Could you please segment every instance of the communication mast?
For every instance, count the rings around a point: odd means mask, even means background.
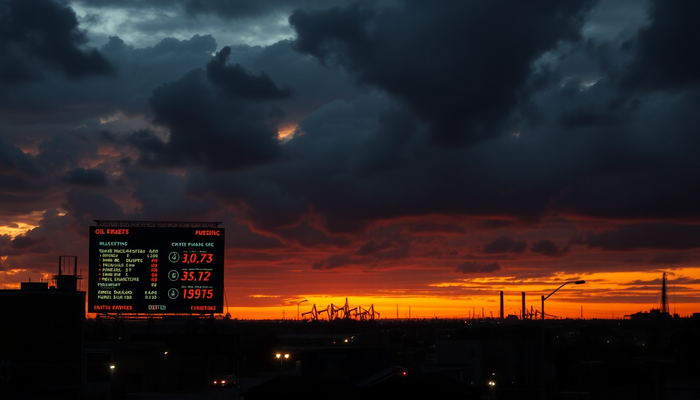
[[[667,288],[667,284],[666,273],[664,272],[662,276],[662,282],[661,299],[660,312],[663,313],[669,314],[668,299]]]
[[[78,283],[83,277],[78,273],[77,264],[77,256],[65,255],[60,255],[59,260],[58,275],[53,275],[53,279],[57,290],[68,291],[78,291]]]

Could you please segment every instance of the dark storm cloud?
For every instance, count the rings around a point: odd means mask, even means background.
[[[159,9],[157,10],[183,8],[187,14],[195,18],[199,15],[211,15],[226,19],[234,19],[248,18],[273,13],[279,13],[294,7],[306,7],[315,5],[326,6],[350,2],[346,0],[303,0],[292,3],[287,0],[219,0],[215,1],[197,0],[151,0],[147,1],[137,0],[78,0],[74,2],[92,7],[105,8],[117,8],[137,10],[148,9]]]
[[[42,77],[44,68],[54,69],[61,72],[70,78],[79,78],[91,75],[107,75],[115,73],[113,68],[97,49],[84,48],[88,38],[78,27],[76,16],[72,9],[55,1],[47,0],[26,1],[18,0],[1,0],[0,5],[0,54],[4,54],[0,61],[0,82],[11,83],[35,80]]]
[[[561,170],[544,172],[551,176],[565,171],[569,176],[568,183],[560,186],[558,195],[552,198],[551,208],[572,214],[615,219],[677,218],[698,217],[700,211],[696,205],[700,199],[700,176],[691,172],[700,169],[700,160],[695,155],[700,148],[700,143],[693,127],[700,123],[700,117],[696,111],[698,93],[693,91],[674,96],[654,93],[634,98],[619,92],[614,77],[602,79],[588,89],[575,80],[566,81],[561,87],[552,86],[529,104],[530,111],[539,110],[540,121],[531,120],[523,129],[523,135],[533,135],[543,140],[541,150],[557,150],[568,158],[555,161],[553,157],[545,163]],[[561,119],[575,114],[582,117],[565,125]]]
[[[315,262],[311,265],[313,270],[327,270],[334,269],[342,267],[353,264],[353,261],[350,256],[342,254],[337,255],[330,255],[327,259]]]
[[[700,83],[700,54],[695,50],[700,42],[700,27],[695,17],[700,14],[700,3],[693,1],[675,1],[651,0],[649,10],[650,24],[640,30],[639,35],[631,42],[626,45],[632,49],[634,61],[625,72],[623,86],[627,89],[633,91],[640,89],[665,90],[679,91]]]
[[[266,73],[282,87],[294,87],[293,96],[278,103],[285,109],[286,122],[296,124],[311,112],[335,100],[342,99],[348,101],[353,100],[360,94],[368,90],[355,86],[341,71],[324,67],[313,59],[294,51],[290,45],[290,41],[284,40],[266,47],[242,45],[231,46],[231,59],[245,68],[257,74]]]
[[[343,254],[334,254],[312,264],[312,269],[331,269],[343,266],[359,266],[370,269],[381,268],[393,264],[397,261],[410,259],[413,249],[418,249],[426,242],[432,241],[422,237],[416,238],[401,231],[401,225],[385,226],[370,230],[367,235],[372,237],[353,250]],[[339,236],[345,239],[345,243],[336,242],[337,247],[332,251],[343,251],[343,248],[356,247],[355,243],[343,236]],[[330,238],[339,237],[330,234]],[[351,238],[356,236],[348,236]]]
[[[377,252],[383,250],[387,249],[391,247],[391,242],[387,240],[377,243],[374,239],[370,239],[357,250],[355,254],[359,256],[369,255]]]
[[[650,261],[651,264],[683,264],[688,263],[692,260],[689,255],[681,253],[666,253],[662,254],[654,255]]]
[[[323,260],[317,261],[312,264],[312,269],[317,270],[323,270],[336,268],[353,265],[372,268],[383,265],[381,263],[403,260],[409,257],[411,248],[409,244],[393,243],[387,241],[377,244],[370,240],[352,254],[334,254]]]
[[[409,256],[412,246],[418,245],[417,241],[412,241],[410,237],[395,234],[391,234],[392,239],[371,239],[363,244],[358,250],[354,252],[354,256],[361,256],[362,264],[369,265],[378,261],[387,261],[404,259]]]
[[[94,220],[125,220],[125,214],[121,206],[105,194],[91,193],[84,190],[76,189],[72,189],[66,193],[66,201],[62,206],[71,216],[74,226],[79,226],[86,227],[94,225]]]
[[[35,209],[31,206],[46,200],[45,193],[49,190],[50,180],[43,174],[44,170],[34,157],[25,153],[20,149],[0,137],[0,225],[14,220],[16,214],[25,215],[30,213]]]
[[[524,241],[516,241],[510,237],[505,235],[495,239],[491,242],[483,245],[482,248],[482,252],[485,254],[496,254],[512,252],[515,253],[522,253],[527,247],[527,243]]]
[[[104,139],[118,143],[123,139],[124,142],[133,146],[140,150],[141,154],[141,161],[145,163],[149,163],[149,160],[153,160],[161,155],[166,153],[166,142],[158,136],[153,131],[146,129],[140,129],[126,135],[122,138],[108,133],[104,135]]]
[[[291,6],[290,2],[283,0],[224,0],[212,2],[205,0],[183,0],[183,4],[188,12],[194,15],[201,14],[209,14],[228,19],[236,19],[254,16],[257,16],[277,10],[284,9]],[[308,0],[293,3],[295,7],[302,7],[312,5],[329,5],[346,2],[348,1],[338,1],[320,2],[317,0]]]
[[[105,173],[98,169],[86,169],[79,167],[69,171],[64,175],[63,180],[67,183],[82,186],[102,187],[107,185],[107,177]]]
[[[226,224],[226,244],[227,248],[253,249],[260,250],[266,250],[277,248],[282,248],[283,244],[276,238],[258,234],[251,231],[249,226],[236,224]]]
[[[588,89],[572,79],[561,85],[554,73],[528,105],[541,114],[539,123],[523,118],[521,135],[495,139],[459,149],[430,146],[424,125],[409,112],[379,94],[358,97],[354,101],[330,103],[307,115],[299,125],[299,134],[280,147],[286,155],[283,162],[229,176],[209,177],[190,183],[192,191],[212,191],[222,203],[243,204],[250,222],[261,230],[296,223],[310,210],[323,216],[322,221],[329,232],[362,232],[373,219],[435,213],[444,214],[501,216],[505,219],[491,219],[484,229],[512,226],[517,220],[534,222],[545,212],[558,212],[606,217],[638,218],[648,216],[661,218],[697,215],[700,191],[696,176],[690,172],[696,170],[698,143],[691,131],[697,118],[689,98],[649,98],[634,104],[616,104],[616,85],[602,80]],[[613,125],[596,116],[563,126],[562,116],[585,112],[593,114],[614,114],[617,119]]]
[[[355,76],[360,83],[378,87],[407,103],[419,116],[431,123],[433,139],[444,144],[471,143],[501,134],[502,122],[517,103],[520,91],[528,80],[532,62],[544,52],[564,40],[577,41],[586,11],[593,5],[592,1],[520,3],[500,1],[484,2],[469,1],[451,2],[449,7],[442,3],[407,1],[400,8],[378,7],[363,3],[323,10],[296,10],[288,19],[298,34],[294,46],[300,52],[312,55],[323,63],[339,65]]]
[[[11,239],[8,235],[2,235],[0,238],[0,255],[5,256],[9,256],[27,254],[43,254],[47,253],[51,250],[51,246],[47,238],[43,236],[37,238],[27,235],[21,235]]]
[[[514,225],[513,221],[506,220],[492,219],[482,219],[478,221],[477,226],[482,229],[498,229],[508,227]]]
[[[589,248],[599,248],[603,250],[624,251],[639,249],[655,249],[682,250],[700,248],[700,225],[687,225],[671,223],[634,223],[620,226],[616,229],[599,233],[593,232],[586,232],[573,237],[572,243],[585,245]]]
[[[456,267],[455,272],[459,272],[468,274],[477,273],[489,273],[498,271],[502,270],[499,264],[494,262],[492,263],[474,262],[468,261],[470,262],[465,262]]]
[[[77,166],[86,158],[96,156],[98,148],[97,144],[88,134],[62,133],[50,136],[41,142],[38,147],[40,152],[36,157],[37,162],[42,166],[49,171],[60,171]]]
[[[221,206],[210,197],[205,194],[189,194],[185,192],[186,179],[180,176],[161,171],[143,170],[136,168],[125,168],[124,177],[134,189],[133,198],[138,201],[140,205],[135,213],[138,217],[153,220],[190,220],[197,221],[216,220],[218,215],[221,211]]]
[[[426,222],[412,222],[404,225],[402,228],[410,233],[417,234],[436,234],[443,235],[456,234],[456,235],[465,233],[465,228],[456,224],[451,224],[447,223],[443,224]]]
[[[569,246],[561,248],[556,244],[552,241],[548,239],[543,239],[533,244],[530,249],[531,252],[540,254],[545,256],[552,257],[562,257],[565,253],[569,251]]]
[[[269,231],[289,243],[293,243],[301,246],[310,248],[317,247],[328,246],[337,248],[347,246],[352,242],[346,236],[329,235],[320,229],[314,227],[305,222],[302,222],[297,225],[273,230]]]
[[[245,98],[265,99],[279,96],[279,91],[271,93],[270,88],[277,88],[267,76],[259,77],[248,73],[239,66],[233,67],[224,64],[226,58],[219,56],[208,65],[206,70],[196,69],[189,72],[180,79],[154,89],[149,101],[154,117],[154,122],[170,129],[169,141],[161,143],[153,134],[143,132],[133,133],[128,140],[142,145],[142,162],[155,166],[175,166],[196,165],[215,171],[239,169],[271,161],[278,156],[279,148],[277,137],[276,123],[281,116],[279,110],[274,107],[248,103]],[[228,50],[220,53],[226,55]]]
[[[290,88],[279,88],[266,73],[262,73],[258,76],[253,75],[238,64],[227,64],[231,53],[231,48],[226,45],[207,65],[206,70],[208,79],[214,83],[226,93],[234,97],[251,100],[266,100],[286,98],[292,94]]]
[[[184,2],[186,10],[193,14],[212,14],[228,18],[237,18],[253,16],[262,14],[269,10],[277,2],[269,1],[245,0],[241,1],[235,0],[227,0],[214,2],[203,0],[189,0]]]
[[[13,177],[24,179],[35,180],[40,179],[41,175],[41,170],[34,158],[24,152],[15,146],[0,137],[0,176]]]
[[[157,8],[162,9],[172,5],[179,4],[179,2],[171,0],[151,0],[147,1],[139,0],[78,0],[74,3],[84,4],[93,7],[100,7],[109,8],[122,6],[126,8],[140,9],[143,8]]]
[[[297,223],[310,210],[323,216],[322,222],[329,232],[359,233],[374,219],[438,213],[442,214],[495,215],[507,213],[518,216],[537,215],[557,191],[571,179],[565,168],[548,168],[539,143],[498,142],[457,150],[429,145],[426,130],[404,110],[396,110],[388,100],[372,96],[358,99],[351,103],[333,102],[308,115],[299,125],[300,134],[281,146],[287,156],[277,163],[227,176],[204,176],[190,182],[190,192],[212,192],[223,203],[239,204],[254,225],[262,229]]]
[[[146,127],[142,117],[148,113],[148,99],[154,88],[167,82],[179,79],[186,72],[206,64],[217,47],[216,42],[210,35],[196,35],[187,40],[165,39],[153,46],[135,49],[114,36],[100,49],[117,71],[117,75],[106,79],[96,79],[68,80],[53,76],[37,82],[9,86],[0,91],[0,128],[5,139],[15,144],[35,145],[59,132],[79,131],[87,135],[106,128],[102,123],[114,119],[118,120],[110,125],[111,130],[132,130]]]

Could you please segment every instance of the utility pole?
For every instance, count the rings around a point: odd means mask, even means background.
[[[546,300],[553,295],[559,290],[566,285],[571,284],[585,284],[585,280],[581,280],[577,281],[569,281],[564,283],[548,295],[545,297],[543,294],[541,297],[541,317],[542,321],[541,328],[541,399],[545,400],[547,396],[547,382],[549,371],[546,365],[545,356],[545,329],[544,325],[545,313],[544,305]]]
[[[299,310],[300,304],[309,301],[305,299],[306,300],[303,300],[299,302],[298,301],[297,308],[297,320],[298,322],[300,318],[299,314]]]
[[[504,297],[503,291],[500,291],[500,315],[499,317],[502,321],[504,318],[504,304],[503,302],[504,300],[503,295]]]
[[[668,302],[667,289],[666,272],[664,272],[662,276],[662,284],[661,299],[661,303],[660,312],[668,314],[669,312]]]

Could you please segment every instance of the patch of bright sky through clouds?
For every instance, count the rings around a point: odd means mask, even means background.
[[[267,46],[294,37],[294,32],[288,22],[288,13],[279,12],[257,17],[252,17],[233,20],[225,20],[214,16],[200,15],[193,17],[176,7],[169,10],[140,8],[135,16],[134,10],[126,8],[114,8],[92,7],[79,3],[70,3],[79,20],[81,28],[86,30],[91,46],[98,47],[108,42],[109,36],[118,36],[128,45],[141,48],[155,45],[163,39],[170,37],[182,40],[190,39],[194,35],[204,35],[211,34],[216,40],[219,49],[227,45],[236,45]]]

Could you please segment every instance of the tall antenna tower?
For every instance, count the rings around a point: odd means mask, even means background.
[[[666,273],[664,272],[662,276],[662,280],[661,301],[660,312],[663,313],[669,314],[668,299],[667,288],[667,284]]]

